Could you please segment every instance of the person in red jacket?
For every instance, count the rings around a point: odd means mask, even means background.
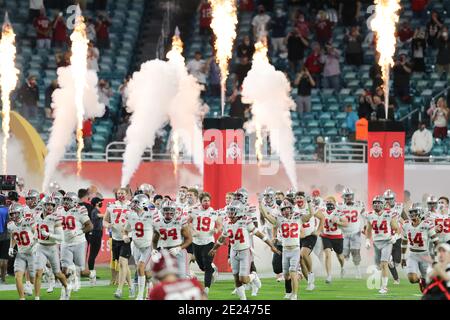
[[[212,10],[211,5],[208,0],[203,0],[200,4],[198,9],[199,13],[199,34],[208,36],[211,35],[211,25],[210,27],[212,20]]]
[[[426,21],[427,16],[426,11],[428,5],[430,1],[431,0],[411,0],[411,8],[413,13],[413,17],[416,18],[420,19],[422,23],[425,23]]]
[[[83,131],[84,149],[87,153],[88,152],[92,150],[92,145],[93,125],[93,121],[92,119],[88,119],[84,121],[83,126]]]
[[[40,13],[39,17],[35,18],[33,24],[35,28],[36,32],[36,42],[37,48],[42,49],[50,49],[51,47],[51,42],[52,26],[50,22],[50,21],[46,15],[44,7],[43,9],[42,7]]]
[[[57,48],[61,48],[65,49],[67,45],[68,36],[67,35],[67,27],[62,12],[58,13],[60,14],[57,14],[53,21],[52,25],[53,31],[53,45]]]
[[[97,47],[100,49],[108,49],[110,48],[110,44],[109,27],[111,26],[111,22],[109,18],[105,15],[101,14],[98,18],[96,25]]]
[[[313,78],[315,83],[316,83],[316,88],[320,88],[320,83],[323,66],[320,60],[321,54],[321,47],[319,43],[313,43],[312,46],[312,51],[308,57],[306,58],[305,65],[309,72]]]

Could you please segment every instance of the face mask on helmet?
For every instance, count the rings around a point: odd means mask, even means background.
[[[227,210],[227,216],[231,219],[237,218],[236,217],[237,213],[237,209],[234,207],[228,207]]]
[[[63,198],[63,206],[66,211],[71,209],[75,207],[75,204],[73,202],[71,198]]]
[[[17,223],[20,222],[21,218],[21,216],[19,212],[11,212],[9,213],[10,219],[10,220]]]
[[[373,203],[373,207],[375,211],[380,212],[383,208],[383,203],[378,201],[374,202]]]
[[[389,198],[384,200],[386,201],[386,205],[387,203],[391,209],[392,208],[395,206],[395,198]]]
[[[271,205],[273,204],[274,200],[273,196],[269,194],[265,194],[264,196],[264,200],[266,204],[270,206]]]
[[[240,202],[245,203],[244,200],[245,202],[245,198],[244,195],[240,193],[236,193],[234,197],[234,200],[240,201]]]
[[[26,199],[26,203],[28,207],[32,209],[36,207],[37,203],[37,198],[35,197],[27,197]]]
[[[427,205],[429,211],[435,211],[438,207],[438,203],[434,202],[428,202]]]
[[[281,215],[282,213],[283,217],[288,218],[291,216],[292,212],[292,208],[290,207],[286,207],[281,210]]]
[[[163,216],[165,221],[168,222],[172,221],[175,215],[175,210],[172,208],[163,208]]]
[[[44,206],[44,210],[45,214],[51,214],[55,212],[56,205],[52,203],[45,203]]]
[[[353,203],[354,197],[354,195],[352,194],[347,194],[345,195],[344,196],[344,200],[346,204],[350,204]]]
[[[142,208],[139,201],[134,200],[133,202],[132,200],[130,207],[132,210],[137,212],[141,210]]]
[[[420,219],[420,213],[416,210],[410,210],[408,214],[409,219],[411,220],[415,220]]]
[[[328,202],[330,203],[326,203],[326,207],[328,212],[334,211],[335,209],[335,204],[333,203]]]

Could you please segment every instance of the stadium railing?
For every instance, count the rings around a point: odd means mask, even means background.
[[[367,143],[337,142],[339,143],[326,143],[324,150],[324,163],[367,163]]]

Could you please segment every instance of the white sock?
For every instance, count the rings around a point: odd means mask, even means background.
[[[144,295],[145,285],[146,281],[146,277],[144,276],[138,276],[138,296],[141,297]]]
[[[235,288],[237,289],[236,291],[238,296],[242,299],[242,298],[246,298],[245,289],[243,285],[239,286],[241,287]]]
[[[96,276],[96,270],[91,270],[90,273],[90,278],[95,278]]]
[[[205,287],[204,290],[207,296],[209,293],[209,288],[207,287]]]
[[[256,274],[254,273],[252,273],[249,275],[250,283],[254,281],[256,277]]]
[[[388,277],[384,277],[380,278],[382,279],[382,288],[387,288],[388,282]]]

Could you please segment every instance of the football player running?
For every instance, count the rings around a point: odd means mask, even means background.
[[[341,268],[341,278],[344,274],[344,264],[345,260],[343,254],[343,237],[342,228],[348,226],[348,221],[344,215],[336,208],[336,201],[334,197],[328,197],[326,200],[326,210],[324,215],[325,219],[324,224],[324,228],[320,236],[321,236],[325,257],[325,266],[327,275],[326,282],[328,284],[332,283],[331,266],[331,259],[332,261],[331,251],[335,252]]]
[[[149,300],[184,300],[188,301],[193,300],[206,300],[207,297],[200,282],[196,279],[181,279],[177,277],[178,271],[177,260],[169,251],[162,249],[161,251],[151,256],[151,269],[153,276],[160,282],[153,287],[153,288],[149,290]]]
[[[214,234],[221,231],[221,219],[217,213],[211,206],[211,197],[209,193],[204,192],[199,195],[200,207],[192,210],[190,214],[189,222],[192,226],[193,248],[195,259],[199,267],[204,273],[205,294],[208,295],[211,284],[217,277],[218,272],[212,258],[209,254],[214,245]]]
[[[144,194],[137,194],[132,200],[130,206],[130,211],[123,231],[124,241],[129,243],[133,238],[133,246],[134,244],[133,255],[134,259],[137,265],[138,281],[138,292],[136,300],[144,300],[144,296],[146,280],[150,280],[150,266],[149,261],[152,251],[151,241],[152,237],[153,219],[153,214],[148,209],[149,204],[150,202],[148,196]]]
[[[61,245],[61,263],[63,272],[71,284],[74,292],[78,291],[80,287],[80,271],[85,268],[86,246],[86,239],[85,234],[89,232],[93,229],[93,225],[88,215],[87,209],[83,206],[79,206],[79,198],[74,192],[68,192],[63,198],[63,204],[64,210],[59,213],[62,220],[63,234],[64,234],[63,241]]]
[[[153,248],[153,254],[157,254],[156,250],[160,248],[168,250],[171,254],[175,256],[178,262],[178,275],[182,280],[190,276],[189,269],[189,264],[186,250],[192,242],[192,237],[190,227],[186,218],[182,215],[177,214],[177,208],[176,203],[169,200],[167,200],[162,204],[161,215],[154,220],[153,230],[154,229],[152,242]]]
[[[449,203],[449,199],[446,197],[439,197],[437,205],[437,212],[434,220],[436,228],[436,232],[438,236],[440,243],[446,243],[450,244],[450,220]]]
[[[25,289],[23,285],[23,276],[28,270],[30,283],[34,283],[34,278],[35,274],[34,269],[34,260],[36,245],[34,217],[25,217],[25,208],[18,204],[13,204],[9,209],[9,221],[7,225],[7,229],[11,236],[10,243],[10,247],[8,253],[10,257],[14,257],[15,252],[14,248],[17,244],[17,254],[14,261],[14,270],[16,285],[20,300],[25,300]]]
[[[367,213],[366,217],[367,221],[366,236],[366,247],[368,250],[371,246],[371,242],[373,241],[375,256],[375,263],[381,270],[381,287],[378,293],[385,294],[388,292],[388,279],[389,269],[388,265],[390,257],[392,253],[392,246],[397,241],[399,228],[398,227],[398,217],[395,211],[388,211],[384,210],[385,206],[385,202],[384,198],[380,196],[377,196],[372,200],[373,212]],[[394,231],[394,235],[392,235],[392,231]]]
[[[112,230],[112,256],[114,262],[119,264],[118,287],[114,295],[116,298],[121,299],[122,295],[123,287],[126,281],[130,286],[129,298],[134,298],[135,295],[134,288],[131,284],[131,279],[128,261],[131,256],[131,250],[130,239],[124,236],[123,232],[128,216],[130,209],[130,203],[127,199],[128,190],[121,188],[117,191],[116,196],[117,200],[113,203],[108,204],[108,205],[103,222],[104,227]]]
[[[423,292],[426,286],[426,276],[428,267],[430,267],[432,263],[432,258],[430,254],[430,242],[434,245],[432,251],[436,248],[439,243],[434,224],[429,220],[425,219],[426,214],[419,203],[415,203],[409,211],[409,221],[406,221],[403,226],[402,239],[402,267],[407,267],[407,273],[410,283],[418,283],[422,292]],[[406,252],[409,247],[409,255],[406,259]]]
[[[287,281],[291,281],[292,293],[287,298],[291,300],[297,300],[298,296],[299,279],[299,275],[298,271],[300,266],[300,238],[301,228],[303,221],[301,213],[298,211],[294,211],[294,205],[287,199],[283,201],[280,207],[281,215],[274,216],[264,210],[261,212],[267,220],[281,231],[282,243],[283,250],[282,251],[282,266],[284,277]]]
[[[261,288],[260,281],[255,272],[251,272],[250,269],[252,259],[251,244],[252,246],[251,236],[254,234],[268,245],[274,253],[281,254],[274,246],[268,237],[256,229],[252,219],[245,214],[245,208],[241,201],[234,201],[227,208],[227,216],[223,222],[223,232],[212,249],[209,254],[214,257],[219,247],[224,244],[225,239],[228,237],[231,245],[230,259],[235,282],[236,290],[237,294],[241,300],[247,300],[244,285],[251,283],[253,287]]]
[[[302,271],[309,284],[305,290],[312,291],[315,287],[315,277],[313,271],[313,267],[312,260],[310,256],[317,242],[317,238],[320,233],[322,233],[325,220],[322,210],[316,210],[311,199],[308,205],[304,192],[296,192],[295,199],[296,205],[295,210],[300,212],[303,221],[300,244],[301,266]]]
[[[41,279],[47,260],[50,262],[51,268],[55,276],[61,283],[63,287],[62,290],[61,299],[66,300],[70,299],[71,287],[67,282],[65,275],[61,272],[58,245],[64,238],[62,224],[59,217],[55,213],[57,206],[55,200],[52,196],[45,196],[42,200],[42,202],[44,209],[42,216],[36,218],[36,228],[38,241],[35,258],[35,300],[40,300]]]
[[[345,188],[343,191],[343,199],[344,203],[340,206],[340,210],[348,221],[348,225],[342,229],[344,236],[344,245],[343,254],[345,259],[348,260],[351,254],[356,270],[356,278],[361,279],[362,277],[360,268],[361,258],[361,232],[364,225],[362,216],[365,210],[364,205],[360,202],[355,202],[354,193],[350,188]]]

